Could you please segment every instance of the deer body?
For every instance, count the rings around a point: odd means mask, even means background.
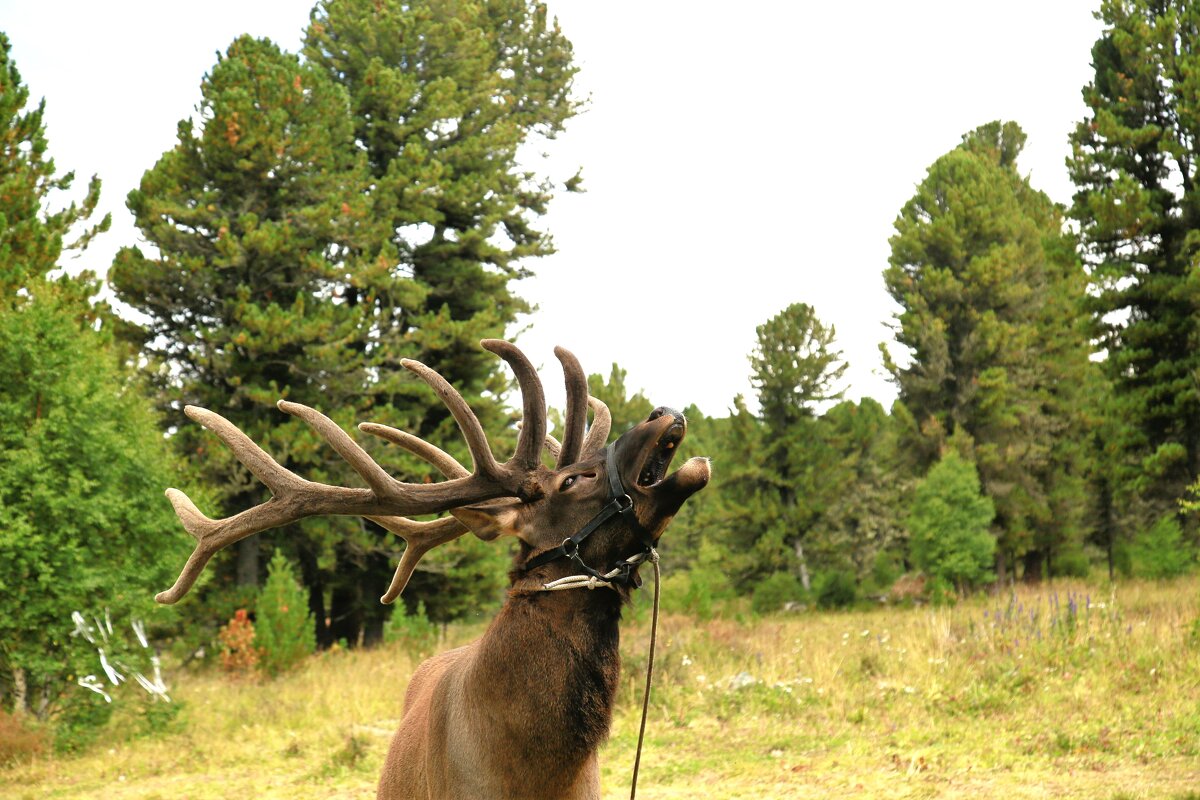
[[[408,687],[402,721],[389,749],[376,797],[380,800],[599,800],[598,748],[609,732],[612,704],[619,677],[619,623],[621,608],[638,584],[637,569],[687,498],[708,484],[709,460],[694,457],[668,477],[670,463],[687,430],[683,414],[661,407],[609,445],[610,416],[604,404],[588,397],[585,375],[572,354],[558,347],[568,387],[562,444],[547,435],[546,408],[540,380],[525,355],[506,341],[486,340],[481,344],[510,364],[522,389],[523,417],[515,454],[503,463],[496,461],[478,419],[459,394],[435,372],[417,362],[401,361],[441,396],[466,438],[474,469],[469,471],[443,451],[411,435],[382,425],[364,424],[359,428],[407,449],[436,467],[448,480],[438,483],[404,483],[394,479],[340,428],[314,409],[281,401],[280,409],[305,420],[352,466],[367,488],[348,488],[311,482],[284,468],[228,421],[209,411],[188,407],[187,414],[213,431],[274,494],[270,501],[225,519],[208,519],[181,491],[166,491],[183,523],[199,542],[174,587],[156,596],[160,602],[173,603],[186,594],[214,552],[255,533],[321,513],[364,516],[408,542],[383,602],[397,598],[423,554],[470,531],[485,541],[508,535],[520,540],[507,601],[483,637],[472,644],[433,657],[417,668]],[[416,523],[405,516],[443,512],[452,516]],[[542,463],[543,447],[558,461],[553,470]],[[595,412],[591,428],[586,427],[588,406]]]
[[[577,800],[600,798],[597,750],[607,735],[619,676],[618,627],[621,598],[610,590],[513,595],[481,639],[469,645],[432,657],[416,669],[406,694],[404,716],[390,747],[379,787],[378,800],[427,800],[431,798],[559,798]]]

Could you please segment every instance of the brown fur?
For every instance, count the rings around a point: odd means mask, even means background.
[[[619,673],[619,636],[620,596],[609,590],[513,594],[480,641],[428,659],[414,674],[406,694],[404,717],[390,747],[377,795],[380,800],[476,798],[600,798],[597,749],[607,736]]]
[[[531,556],[554,547],[582,526],[610,501],[604,453],[543,476],[544,493],[536,501],[502,500],[456,510],[456,517],[484,536],[513,535],[522,541],[507,602],[480,641],[430,659],[418,668],[407,691],[403,720],[388,752],[377,800],[439,800],[491,798],[510,800],[592,800],[600,798],[597,750],[608,734],[613,700],[619,678],[619,618],[628,587],[541,592],[542,584],[580,571],[564,557],[527,571]],[[708,482],[709,466],[705,459],[692,459],[671,477],[640,487],[636,479],[652,458],[668,460],[675,444],[663,445],[673,436],[682,437],[683,416],[662,409],[613,444],[624,487],[633,500],[639,524],[657,538],[685,500]],[[639,551],[638,537],[623,519],[614,516],[579,546],[585,562],[599,569]]]

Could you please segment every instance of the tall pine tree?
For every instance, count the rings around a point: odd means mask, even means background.
[[[1079,222],[1081,245],[1095,294],[1094,311],[1106,357],[1105,364],[1115,395],[1110,414],[1122,423],[1108,426],[1108,447],[1119,470],[1109,483],[1121,508],[1141,500],[1143,524],[1176,507],[1175,502],[1200,474],[1200,278],[1195,265],[1200,246],[1200,188],[1197,184],[1200,153],[1196,132],[1200,127],[1200,6],[1183,0],[1104,0],[1098,15],[1106,27],[1092,49],[1093,78],[1082,92],[1089,111],[1072,134],[1071,176],[1077,188],[1070,214]]]
[[[263,487],[201,428],[182,417],[183,404],[196,404],[220,412],[293,469],[317,480],[344,481],[347,470],[306,425],[273,409],[279,397],[319,407],[348,427],[369,402],[368,339],[372,310],[357,299],[358,289],[376,277],[376,266],[354,259],[360,239],[375,236],[368,202],[362,194],[366,173],[351,147],[353,134],[344,89],[269,42],[244,36],[232,44],[204,80],[198,120],[181,120],[176,146],[162,156],[127,200],[143,236],[158,251],[120,250],[108,276],[119,299],[143,315],[145,323],[124,328],[149,359],[158,384],[160,404],[177,430],[176,442],[210,485],[222,487],[223,513],[235,513],[265,499]],[[363,620],[326,609],[324,597],[344,584],[360,585],[360,577],[338,567],[352,555],[373,554],[386,567],[386,554],[376,552],[383,539],[350,519],[309,520],[272,535],[300,561],[321,640],[357,639]],[[228,563],[217,581],[256,585],[262,573],[258,555],[264,542],[257,537],[240,542],[236,567]],[[339,631],[324,627],[328,618],[353,620]]]
[[[904,368],[886,359],[912,425],[909,441],[925,470],[953,445],[978,466],[985,492],[995,501],[998,571],[1002,579],[1016,558],[1024,561],[1026,577],[1038,580],[1058,554],[1077,551],[1082,532],[1084,449],[1070,444],[1081,436],[1080,396],[1087,367],[1088,348],[1081,270],[1054,204],[1016,171],[1016,160],[1025,142],[1025,134],[1012,123],[990,123],[964,136],[962,144],[936,161],[897,220],[889,267],[884,275],[887,288],[902,310],[897,314],[896,339],[912,356]]]

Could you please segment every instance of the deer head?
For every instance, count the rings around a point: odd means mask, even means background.
[[[678,446],[686,434],[686,420],[681,413],[662,406],[608,447],[590,436],[576,461],[565,463],[553,439],[547,448],[560,454],[558,467],[543,480],[543,492],[535,499],[511,498],[457,508],[453,514],[480,537],[515,536],[523,545],[516,559],[515,578],[536,577],[543,586],[549,564],[562,558],[599,577],[618,569],[617,584],[635,581],[638,561],[629,559],[654,545],[685,500],[708,483],[710,472],[707,458],[693,458],[668,478],[667,473]],[[603,421],[593,432],[607,429]]]
[[[474,465],[471,472],[442,450],[410,434],[382,425],[364,422],[359,429],[399,445],[435,465],[449,480],[435,484],[410,484],[394,480],[331,420],[309,407],[280,400],[279,408],[310,424],[367,484],[366,488],[338,487],[309,481],[288,471],[227,420],[210,411],[189,406],[186,413],[219,436],[241,462],[273,492],[271,500],[219,521],[204,516],[184,493],[171,488],[166,492],[185,527],[198,541],[175,586],[155,597],[161,603],[174,603],[188,591],[216,551],[255,533],[319,514],[364,516],[406,540],[408,545],[382,602],[391,602],[400,594],[422,555],[470,530],[481,538],[514,535],[522,542],[517,574],[535,571],[562,556],[588,564],[610,564],[638,547],[650,548],[684,501],[709,481],[708,460],[692,459],[671,477],[665,477],[676,447],[686,433],[686,423],[680,413],[661,408],[611,445],[605,445],[611,425],[607,407],[587,394],[585,374],[573,355],[560,347],[555,350],[566,375],[567,405],[562,442],[548,436],[544,395],[536,371],[521,351],[507,341],[485,340],[480,345],[504,359],[514,371],[523,397],[523,418],[515,454],[502,464],[496,461],[479,422],[458,392],[434,371],[411,359],[400,362],[437,391],[463,432]],[[406,516],[445,512],[453,515],[430,522],[414,522]],[[558,460],[553,470],[540,461],[543,446]],[[573,550],[564,543],[592,525]],[[588,405],[595,411],[592,428],[586,427]]]

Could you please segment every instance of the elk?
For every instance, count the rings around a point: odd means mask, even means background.
[[[639,584],[638,569],[685,500],[708,483],[711,468],[706,458],[692,458],[668,477],[671,461],[687,430],[682,414],[658,407],[648,418],[608,445],[611,420],[607,407],[588,395],[584,372],[571,352],[555,348],[566,378],[567,402],[561,443],[548,435],[544,393],[535,369],[520,350],[506,341],[484,340],[481,345],[510,364],[522,393],[523,418],[514,455],[502,464],[495,459],[479,421],[460,395],[438,373],[411,359],[401,363],[435,389],[460,427],[474,465],[470,472],[445,452],[419,438],[384,425],[365,423],[358,426],[427,460],[448,479],[436,484],[410,484],[394,480],[330,419],[306,406],[280,401],[279,408],[311,425],[367,484],[364,489],[313,483],[285,469],[228,421],[210,411],[188,406],[186,414],[215,433],[273,494],[267,502],[219,521],[207,518],[181,491],[166,490],[179,518],[198,543],[174,586],[155,598],[173,604],[188,591],[214,552],[255,533],[317,514],[363,515],[408,543],[383,602],[396,600],[423,554],[470,531],[486,541],[509,535],[518,540],[506,601],[480,640],[423,661],[410,679],[400,725],[392,740],[378,787],[378,800],[465,798],[600,798],[597,750],[608,734],[620,667],[618,626],[622,607]],[[444,512],[451,515],[420,523],[407,517]],[[542,463],[543,448],[557,461],[553,470]]]

